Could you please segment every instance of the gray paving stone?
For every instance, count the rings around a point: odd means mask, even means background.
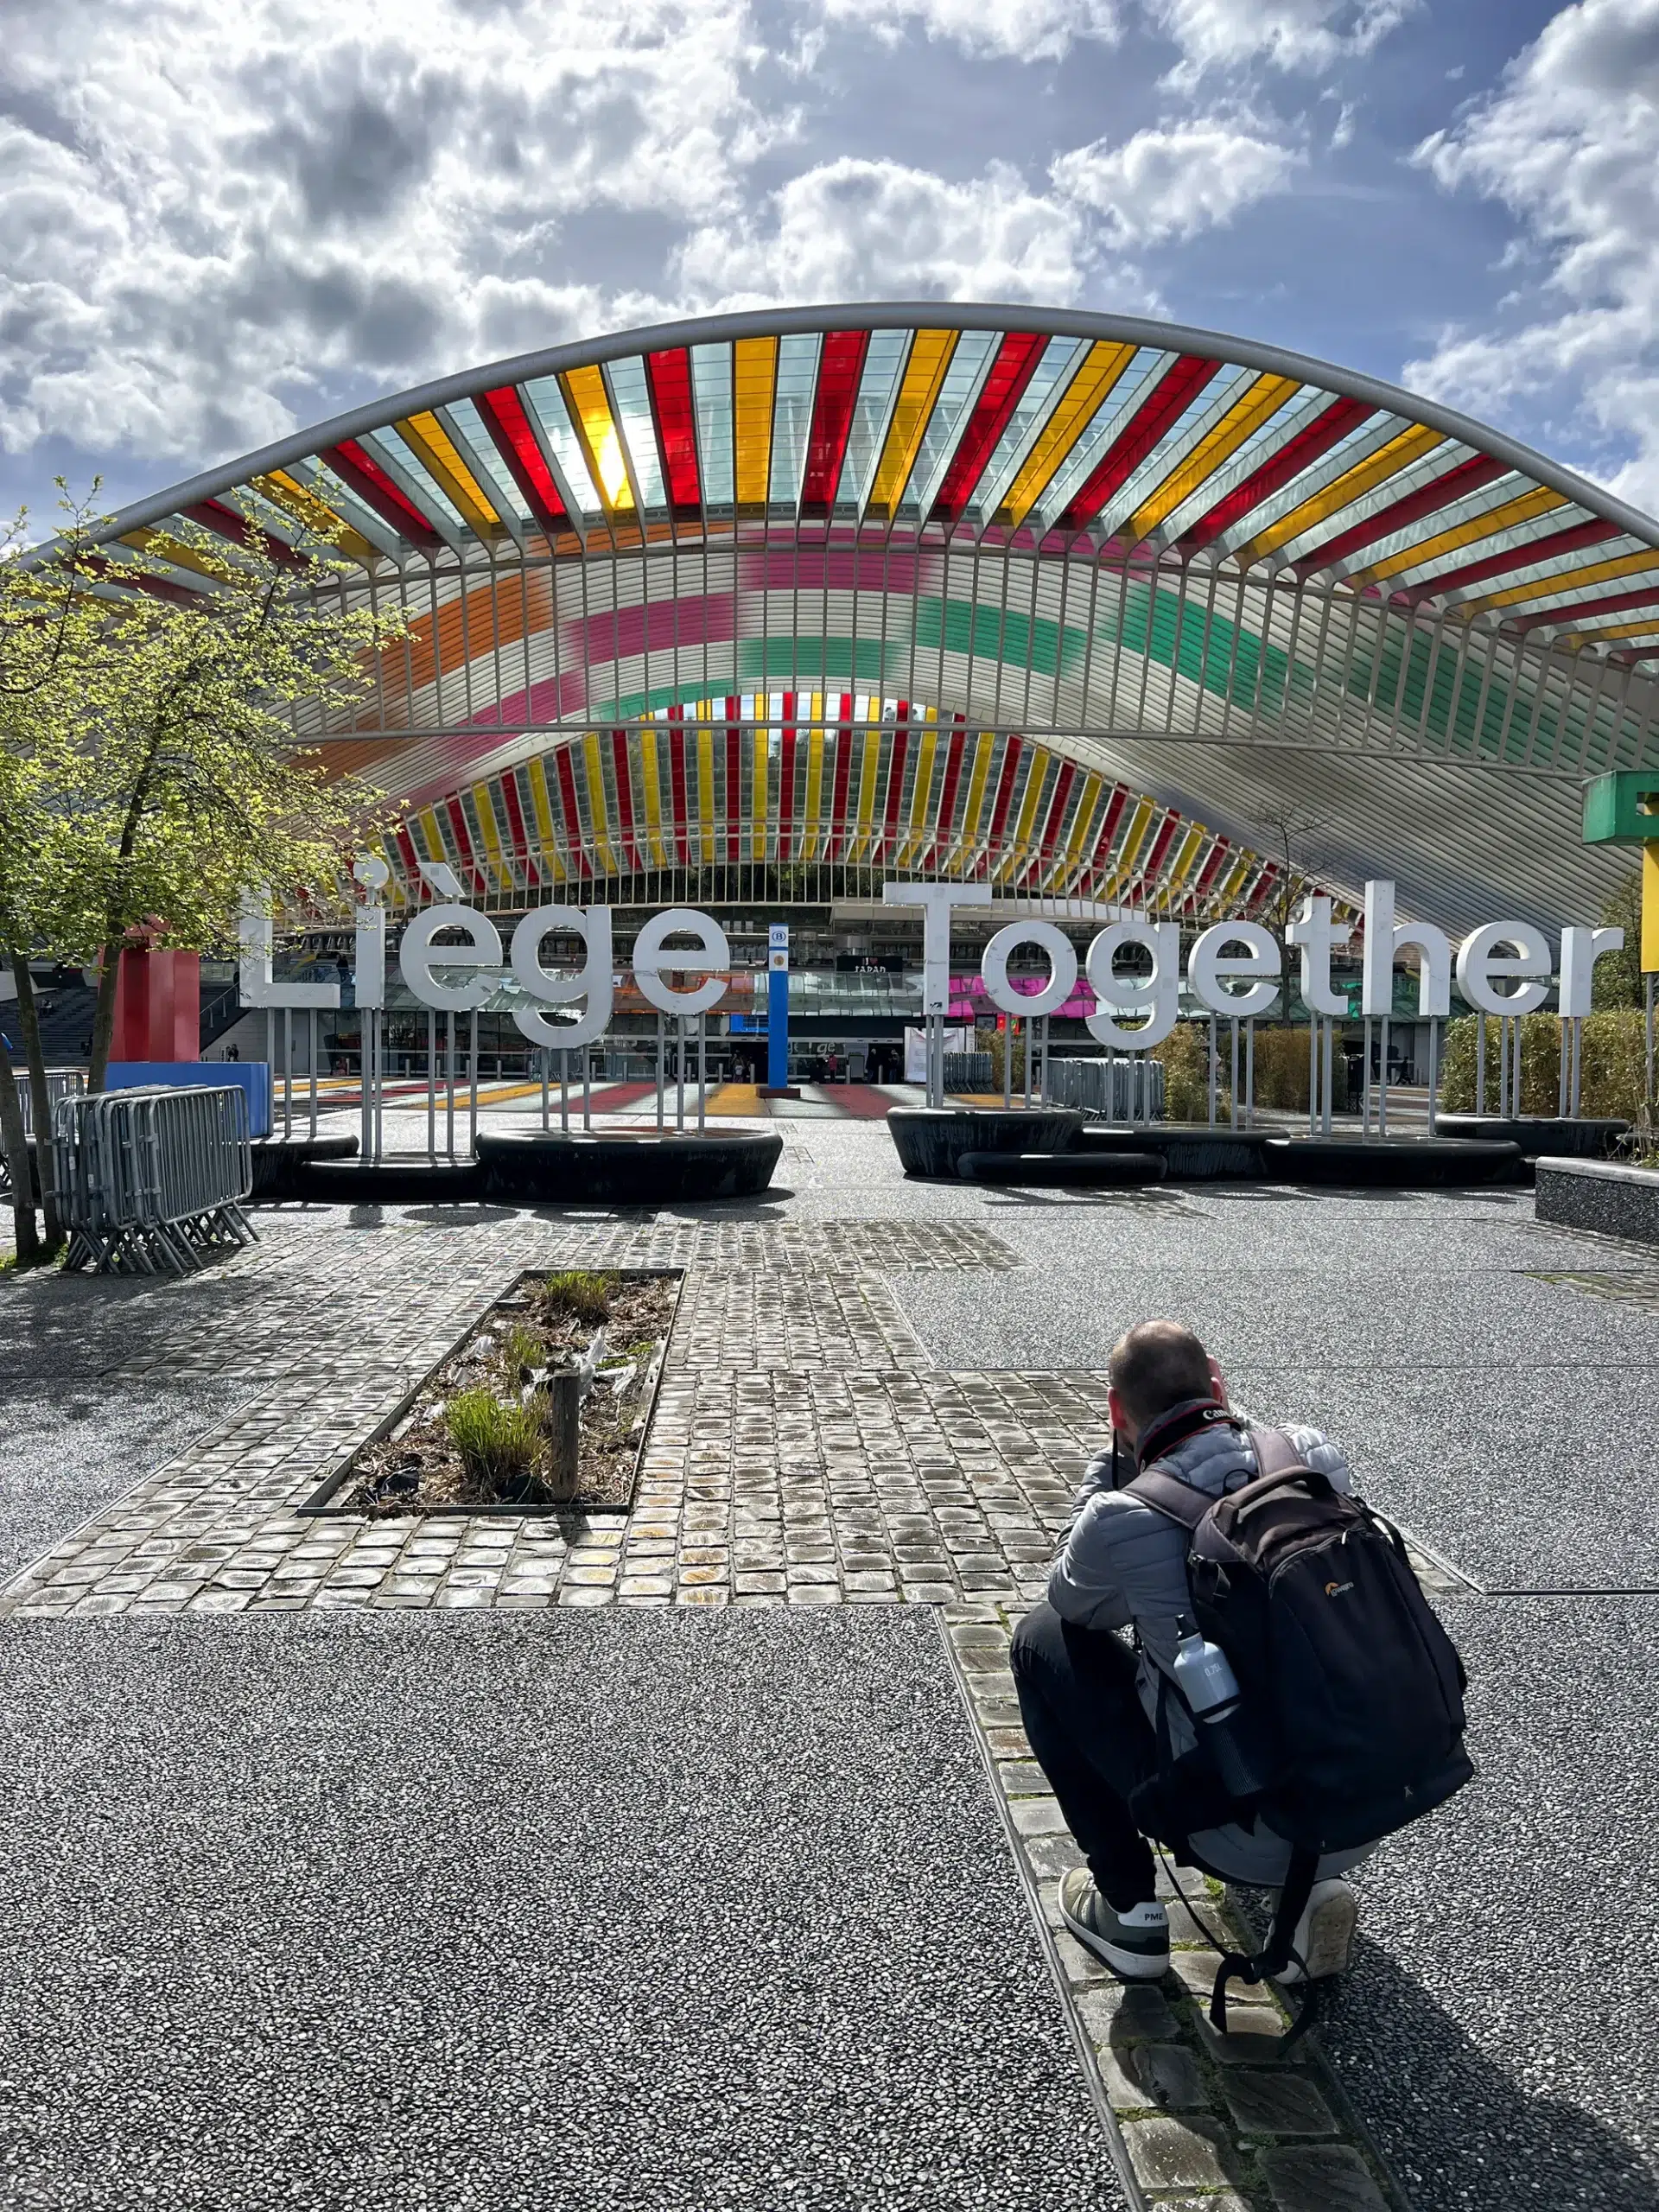
[[[1224,2162],[1231,2158],[1231,2145],[1220,2124],[1198,2118],[1159,2118],[1125,2120],[1122,2130],[1134,2173],[1144,2188],[1155,2191],[1181,2189],[1222,2189],[1231,2178]]]
[[[1103,2082],[1114,2108],[1122,2111],[1152,2108],[1179,2113],[1205,2110],[1210,2104],[1210,2071],[1195,2051],[1186,2045],[1147,2042],[1127,2043],[1102,2049],[1097,2055]]]
[[[1346,2145],[1279,2145],[1261,2152],[1258,2162],[1275,2212],[1390,2212],[1386,2200],[1361,2156]]]
[[[1337,2120],[1315,2084],[1302,2073],[1283,2067],[1259,2070],[1232,2066],[1223,2070],[1222,2086],[1226,2103],[1239,2133],[1251,2136],[1328,2136],[1340,2133]]]

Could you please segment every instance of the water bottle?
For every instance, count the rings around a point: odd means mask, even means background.
[[[1195,1719],[1201,1725],[1220,1777],[1231,1796],[1243,1799],[1257,1795],[1267,1782],[1252,1761],[1238,1726],[1242,1694],[1231,1668],[1222,1649],[1202,1635],[1195,1622],[1184,1614],[1177,1618],[1179,1642],[1173,1669],[1174,1680]]]

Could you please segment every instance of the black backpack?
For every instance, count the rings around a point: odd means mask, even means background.
[[[1256,1798],[1231,1807],[1228,1818],[1260,1819],[1292,1845],[1292,1861],[1265,1950],[1250,1959],[1229,1954],[1217,1977],[1212,2017],[1224,2025],[1226,1981],[1235,1974],[1253,1983],[1282,1970],[1322,1853],[1357,1849],[1391,1834],[1447,1801],[1474,1774],[1463,1746],[1465,1675],[1457,1652],[1421,1591],[1399,1532],[1358,1498],[1338,1492],[1325,1476],[1302,1464],[1282,1432],[1250,1428],[1260,1473],[1218,1499],[1197,1490],[1155,1460],[1124,1488],[1189,1531],[1188,1573],[1194,1618],[1229,1659],[1241,1691],[1236,1726],[1266,1783]],[[1192,1427],[1230,1415],[1208,1408]],[[1164,1450],[1179,1439],[1157,1437]]]

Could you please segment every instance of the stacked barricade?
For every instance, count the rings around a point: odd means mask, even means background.
[[[1088,1116],[1115,1123],[1143,1123],[1164,1118],[1165,1071],[1162,1065],[1143,1052],[1109,1058],[1055,1058],[1048,1063],[1047,1103],[1083,1111]]]
[[[60,1211],[70,1240],[65,1265],[101,1272],[186,1273],[215,1255],[255,1241],[240,1205],[251,1190],[252,1169],[246,1094],[240,1087],[126,1090],[60,1100],[54,1110],[53,1141]]]
[[[995,1082],[991,1052],[947,1052],[944,1055],[944,1086],[947,1094],[959,1096],[990,1093]]]
[[[53,1111],[60,1099],[85,1093],[86,1077],[84,1071],[48,1071],[46,1077],[48,1106]],[[23,1133],[26,1141],[33,1139],[33,1096],[30,1078],[27,1073],[16,1073],[16,1083]],[[4,1150],[0,1147],[0,1201],[10,1201],[13,1194]]]

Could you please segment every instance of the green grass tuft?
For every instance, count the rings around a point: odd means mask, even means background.
[[[485,1389],[474,1389],[459,1394],[446,1408],[445,1423],[469,1479],[489,1491],[524,1478],[535,1468],[543,1449],[543,1430],[533,1409],[518,1402],[499,1400]]]
[[[607,1319],[611,1300],[619,1279],[612,1273],[572,1270],[550,1274],[535,1294],[547,1315],[569,1316],[594,1326]]]

